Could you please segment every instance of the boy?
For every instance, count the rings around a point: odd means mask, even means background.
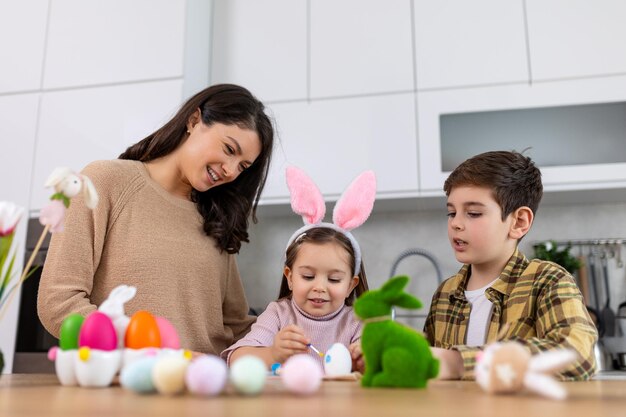
[[[518,243],[530,229],[543,192],[540,172],[531,159],[516,152],[497,151],[480,154],[465,161],[452,172],[444,184],[447,200],[449,239],[457,260],[464,264],[460,271],[440,285],[433,297],[424,332],[432,347],[433,352],[441,361],[440,379],[473,379],[477,353],[487,344],[498,340],[514,340],[520,342],[532,353],[557,348],[570,348],[578,352],[579,360],[559,374],[563,380],[588,380],[595,372],[593,349],[598,335],[584,305],[581,294],[572,277],[566,270],[551,262],[537,260],[529,261],[517,248]]]

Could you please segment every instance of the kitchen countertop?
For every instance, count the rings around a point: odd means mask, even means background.
[[[386,417],[394,415],[413,416],[513,417],[518,416],[528,417],[544,415],[556,417],[626,416],[626,380],[599,380],[564,383],[570,395],[567,401],[554,401],[526,393],[508,396],[493,396],[485,394],[475,382],[453,381],[431,381],[425,390],[395,389],[364,389],[355,381],[324,381],[319,391],[312,396],[302,397],[285,392],[278,377],[269,379],[263,394],[250,397],[228,392],[217,397],[207,398],[186,394],[178,396],[139,395],[116,386],[101,388],[64,387],[59,384],[54,374],[9,374],[0,376],[0,415],[13,417],[39,415],[66,417],[83,415],[122,416],[193,416],[232,415],[237,416],[264,415],[297,417],[338,415],[343,416],[369,416]]]

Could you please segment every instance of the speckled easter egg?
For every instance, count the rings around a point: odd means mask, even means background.
[[[137,311],[131,318],[127,327],[125,337],[125,347],[133,349],[140,349],[150,347],[158,348],[161,347],[161,340],[159,328],[157,321],[153,315],[146,311]]]
[[[305,395],[311,394],[317,391],[321,383],[323,375],[323,371],[318,363],[314,358],[307,354],[298,354],[289,358],[281,368],[281,378],[286,389],[294,393]]]
[[[252,395],[260,393],[264,386],[268,370],[266,365],[262,360],[255,356],[249,355],[244,355],[233,363],[230,368],[230,381],[238,392],[243,394]]]
[[[74,313],[66,317],[63,322],[60,329],[59,346],[61,350],[69,350],[78,349],[79,345],[79,336],[81,327],[84,321],[84,317],[82,315]]]
[[[110,351],[117,349],[117,335],[113,324],[110,318],[106,315],[98,311],[95,311],[87,316],[83,322],[79,334],[79,347],[86,347],[99,350]]]
[[[329,376],[338,376],[350,374],[352,367],[352,361],[350,353],[347,347],[341,343],[334,343],[327,351],[324,358],[324,366],[325,374]]]
[[[185,380],[188,390],[195,394],[208,396],[212,396],[220,394],[224,388],[227,378],[227,367],[225,361],[218,357],[213,355],[204,355],[192,361],[186,371]]]

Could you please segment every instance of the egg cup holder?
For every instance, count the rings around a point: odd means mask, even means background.
[[[191,356],[189,352],[181,349],[177,332],[169,321],[162,317],[157,317],[146,311],[138,311],[130,318],[124,315],[124,304],[135,296],[136,288],[122,285],[115,288],[97,310],[86,317],[76,314],[71,314],[63,321],[60,332],[59,346],[51,348],[47,357],[55,363],[55,370],[60,383],[65,386],[108,387],[116,376],[123,368],[144,357],[156,356],[160,357],[171,356],[188,360]]]

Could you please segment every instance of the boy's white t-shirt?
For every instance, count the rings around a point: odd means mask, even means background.
[[[498,278],[483,287],[475,290],[465,291],[465,295],[471,306],[470,315],[467,331],[466,344],[468,346],[481,346],[485,344],[485,340],[490,318],[491,316],[493,303],[486,298],[485,294],[485,290],[491,286]]]

